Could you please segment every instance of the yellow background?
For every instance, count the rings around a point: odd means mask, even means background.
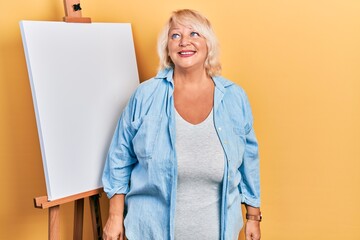
[[[243,86],[249,95],[255,119],[255,126],[260,144],[261,164],[262,206],[264,220],[261,225],[263,240],[345,239],[360,240],[360,39],[360,0],[274,0],[262,1],[226,0],[218,1],[200,0],[108,1],[82,0],[83,16],[91,17],[94,22],[132,22],[139,74],[142,81],[155,75],[158,61],[155,48],[157,35],[172,10],[183,8],[197,9],[208,17],[212,22],[221,44],[223,69],[223,75]],[[47,211],[33,208],[33,198],[46,194],[45,183],[30,88],[18,22],[22,20],[50,20],[61,21],[64,13],[62,0],[0,0],[0,181],[1,187],[0,210],[0,239],[47,239]],[[72,204],[65,204],[61,210],[61,229],[62,239],[72,239]],[[91,227],[87,201],[86,203],[84,239],[91,239]],[[101,200],[104,223],[107,215],[107,199],[103,196]]]

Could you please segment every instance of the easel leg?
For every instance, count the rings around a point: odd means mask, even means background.
[[[94,240],[101,240],[102,238],[102,225],[100,208],[99,199],[99,194],[92,196],[89,197],[90,202],[90,206],[92,221],[93,228]]]
[[[49,208],[49,225],[48,234],[49,240],[60,240],[60,206],[58,205]]]
[[[84,206],[84,200],[83,198],[75,201],[74,210],[74,231],[73,240],[82,240],[83,236],[83,224]]]

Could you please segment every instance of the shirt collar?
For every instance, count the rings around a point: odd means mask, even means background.
[[[172,82],[173,84],[173,68],[167,68],[160,70],[155,77],[156,78],[161,79],[165,79],[169,82]]]
[[[230,81],[229,81],[224,78],[220,76],[213,76],[212,78],[215,84],[214,101],[214,108],[216,111],[220,102],[221,102],[224,95],[227,87],[233,85],[234,83]],[[160,79],[164,79],[168,82],[173,86],[173,68],[166,68],[159,71],[155,78]],[[169,97],[173,94],[172,90],[169,95]]]
[[[230,86],[234,84],[233,82],[227,80],[220,76],[216,76],[212,77],[212,78],[215,84],[215,87],[223,93],[225,93],[226,89],[226,87]]]
[[[212,78],[214,82],[216,87],[222,92],[224,93],[226,87],[233,85],[233,83],[232,82],[227,80],[220,76],[213,76]],[[169,82],[173,83],[173,68],[166,68],[161,70],[160,70],[154,78],[165,79]]]

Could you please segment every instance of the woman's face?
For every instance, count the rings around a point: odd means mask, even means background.
[[[207,57],[208,51],[206,41],[206,39],[197,32],[193,28],[176,23],[172,23],[169,31],[168,42],[168,54],[175,66],[175,68],[179,68],[185,70],[190,70],[194,69],[203,68],[204,70],[204,64]]]

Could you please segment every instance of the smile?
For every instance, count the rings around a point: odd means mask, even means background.
[[[182,51],[177,53],[180,55],[186,57],[192,56],[197,52],[195,51]]]

